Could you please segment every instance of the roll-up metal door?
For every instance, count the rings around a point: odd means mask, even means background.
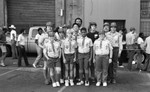
[[[19,31],[19,29],[24,28],[28,29],[31,26],[46,25],[44,24],[48,21],[52,21],[54,24],[55,20],[55,0],[7,0],[7,9],[8,25],[14,24],[12,25],[15,25],[17,27],[17,31]]]

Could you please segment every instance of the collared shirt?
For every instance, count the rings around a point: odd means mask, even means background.
[[[93,45],[92,40],[90,38],[86,37],[85,36],[85,41],[83,46],[82,47],[83,37],[81,37],[77,39],[78,52],[81,53],[89,53],[90,51],[90,47],[94,46]]]
[[[40,47],[41,47],[43,46],[44,42],[45,38],[49,37],[47,36],[49,35],[45,32],[46,33],[42,33],[38,41]],[[42,45],[42,46],[41,46],[41,45]]]
[[[139,45],[145,42],[143,40],[141,37],[138,37],[137,41],[137,45],[138,43]]]
[[[109,51],[113,49],[113,47],[111,45],[110,41],[105,38],[103,39],[105,40],[101,40],[100,38],[96,40],[95,39],[94,46],[93,47],[96,55],[107,55],[111,52]],[[101,46],[100,47],[100,45],[101,45]]]
[[[134,33],[130,32],[126,34],[126,43],[127,45],[131,45],[135,43],[135,38],[136,38]]]
[[[55,58],[59,57],[60,51],[61,46],[59,41],[53,41],[54,48],[54,52],[53,49],[52,43],[51,40],[52,42],[51,38],[47,37],[48,38],[45,38],[44,42],[44,46],[43,53],[45,50],[49,58],[50,57]]]
[[[122,41],[120,33],[116,32],[115,33],[109,32],[105,34],[107,35],[106,36],[107,38],[111,43],[113,47],[118,47],[122,45]]]
[[[17,34],[15,30],[11,30],[10,35],[10,39],[13,40],[13,38],[16,42],[17,38]]]
[[[19,44],[25,46],[25,36],[24,38],[23,34],[21,34],[18,36],[18,40]]]
[[[146,49],[146,53],[149,54],[150,54],[150,36],[148,37],[147,37],[145,41]]]
[[[77,46],[76,41],[72,39],[66,38],[66,39],[62,41],[62,48],[64,49],[64,53],[67,54],[71,54],[75,53],[75,48],[77,48]],[[71,44],[68,43],[71,41]],[[70,47],[70,45],[71,45],[71,46]]]

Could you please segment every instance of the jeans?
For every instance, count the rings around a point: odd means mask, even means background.
[[[109,64],[108,73],[108,77],[111,81],[112,80],[116,79],[117,67],[118,55],[119,51],[119,47],[113,47],[113,52],[112,63]]]
[[[107,81],[108,72],[109,60],[109,59],[108,55],[97,55],[96,58],[96,65],[95,63],[96,67],[95,71],[96,73],[97,81],[102,82],[100,81],[105,82]]]
[[[29,65],[27,57],[25,50],[25,48],[22,44],[21,46],[18,46],[19,54],[18,62],[18,66],[21,66],[21,60],[23,56],[25,64],[27,67]]]
[[[12,58],[17,58],[18,56],[17,52],[16,41],[15,40],[11,40],[11,46],[12,54]]]
[[[42,48],[37,45],[36,44],[37,56],[33,64],[37,65],[39,62],[39,61],[42,57]]]

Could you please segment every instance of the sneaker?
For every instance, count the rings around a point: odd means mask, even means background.
[[[96,86],[100,86],[101,84],[101,82],[98,82],[97,81]]]
[[[35,64],[32,64],[34,68],[37,68]]]
[[[118,66],[121,68],[124,68],[124,66],[122,65]]]
[[[47,80],[46,79],[44,83],[47,85],[49,85],[49,81]]]
[[[64,81],[63,79],[60,79],[60,82],[61,84],[65,82]]]
[[[60,83],[58,82],[56,82],[56,86],[59,87],[60,85]]]
[[[103,86],[107,86],[107,82],[103,82]]]
[[[73,86],[74,86],[74,83],[72,79],[70,81],[70,85]]]
[[[81,81],[76,84],[79,85],[85,84],[83,83],[85,82]]]
[[[56,83],[52,83],[52,87],[57,87],[57,84]]]
[[[4,67],[7,66],[3,63],[0,64],[3,68]]]
[[[85,81],[85,86],[89,86],[89,81]]]
[[[65,86],[69,86],[69,81],[67,80],[65,80]]]

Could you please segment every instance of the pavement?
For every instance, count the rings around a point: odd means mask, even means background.
[[[85,85],[78,86],[76,85],[72,87],[65,87],[64,84],[61,84],[61,86],[57,88],[54,88],[50,85],[45,85],[44,83],[44,79],[42,71],[42,68],[24,67],[24,62],[23,65],[22,63],[23,67],[17,67],[17,65],[14,65],[13,62],[17,62],[17,60],[13,59],[13,61],[10,57],[6,59],[6,63],[7,67],[0,67],[0,92],[150,92],[150,73],[142,71],[140,72],[136,70],[130,71],[127,70],[125,66],[125,68],[118,68],[117,83],[115,84],[108,84],[108,86],[106,87],[101,86],[96,88],[95,83],[90,83],[92,84],[88,87],[83,86]],[[31,65],[35,59],[35,57],[29,57],[28,59],[30,63]],[[124,65],[126,65],[125,63]]]

